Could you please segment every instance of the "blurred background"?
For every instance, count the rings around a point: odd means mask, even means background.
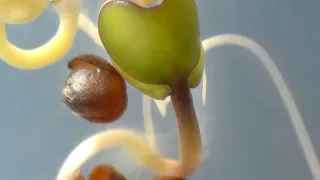
[[[201,86],[193,91],[195,104],[203,136],[205,160],[202,169],[189,179],[200,180],[208,179],[223,180],[313,180],[285,107],[276,89],[267,73],[256,57],[247,50],[237,47],[220,47],[206,53],[206,65],[208,81],[207,102],[204,108],[201,103]],[[95,125],[73,115],[61,102],[61,92],[68,74],[66,63],[74,56],[85,53],[91,53],[106,57],[105,51],[101,49],[82,31],[78,31],[73,48],[64,59],[46,68],[34,71],[24,71],[15,69],[0,61],[0,117],[1,121],[0,132],[0,180],[50,180],[54,179],[66,156],[83,140],[96,133],[112,127],[126,127],[143,132],[142,105],[142,94],[128,85],[129,104],[126,112],[121,120],[111,125]],[[313,143],[319,157],[320,151],[320,110],[320,80],[320,38],[319,11],[320,1],[312,0],[303,1],[295,0],[197,0],[198,5],[202,39],[224,33],[236,33],[253,39],[266,49],[280,70],[292,92],[298,107],[301,112]],[[20,47],[28,49],[40,46],[55,34],[59,21],[54,9],[49,6],[43,15],[29,24],[7,26],[8,36],[11,42]],[[113,163],[130,179],[151,179],[152,175],[124,155],[114,149],[100,153],[82,167],[82,172],[86,175],[97,163]],[[177,130],[171,106],[168,106],[168,116],[163,118],[153,103],[153,115],[158,144],[162,152],[171,157],[177,157]],[[103,0],[84,1],[84,10],[96,22],[98,11]]]

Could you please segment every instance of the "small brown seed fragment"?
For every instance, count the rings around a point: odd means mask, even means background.
[[[118,171],[117,170],[114,166],[110,165],[99,165],[95,167],[91,172],[89,180],[126,180],[126,178]]]
[[[177,177],[163,176],[165,177],[160,177],[153,179],[156,180],[187,180],[184,178]]]

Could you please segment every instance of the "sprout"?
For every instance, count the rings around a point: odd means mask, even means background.
[[[101,7],[98,23],[99,34],[103,44],[111,58],[116,69],[122,74],[126,73],[124,76],[132,85],[144,93],[154,98],[158,98],[159,90],[164,93],[159,97],[163,99],[171,92],[165,92],[162,87],[166,88],[181,79],[188,78],[192,71],[196,69],[195,73],[192,74],[190,83],[194,88],[200,81],[203,67],[203,63],[200,63],[200,67],[196,68],[199,63],[201,52],[201,46],[197,12],[196,6],[194,0],[180,0],[170,1],[166,0],[156,8],[144,9],[130,2],[121,0],[107,2]],[[150,85],[160,85],[155,92],[143,91],[142,87]],[[189,18],[184,18],[187,13]],[[143,84],[136,84],[138,82]]]
[[[80,28],[89,34],[99,47],[104,46],[112,58],[114,67],[123,78],[139,90],[144,93],[144,112],[146,135],[129,129],[109,129],[92,136],[80,143],[69,155],[61,167],[56,180],[66,180],[83,179],[79,169],[86,161],[97,153],[105,149],[117,147],[124,147],[140,165],[144,166],[154,173],[161,179],[184,179],[193,174],[200,168],[203,160],[200,131],[190,88],[196,88],[203,77],[203,103],[205,103],[206,85],[206,75],[203,54],[210,49],[224,45],[235,45],[246,48],[256,55],[269,74],[277,89],[284,103],[310,169],[315,180],[320,180],[320,165],[303,120],[291,93],[279,70],[270,56],[259,44],[248,38],[235,34],[225,34],[212,37],[200,42],[200,38],[196,8],[194,0],[177,0],[173,1],[139,0],[128,2],[121,0],[109,0],[103,5],[99,19],[99,31],[87,16],[80,13],[80,0],[55,0],[50,2],[58,12],[61,21],[57,34],[46,44],[33,50],[22,50],[10,44],[6,37],[5,24],[26,23],[38,17],[46,6],[46,1],[32,0],[27,2],[20,0],[0,0],[2,11],[0,15],[1,26],[0,39],[0,55],[3,60],[14,67],[25,69],[42,68],[62,58],[69,50],[72,45],[76,30]],[[176,160],[164,158],[157,148],[150,111],[150,104],[146,104],[147,96],[166,101],[157,101],[163,116],[165,116],[166,103],[171,102],[175,111],[179,135],[180,158]],[[69,66],[74,76],[75,80],[80,77],[85,79],[89,77],[109,79],[109,77],[94,74],[92,70],[105,71],[103,63],[96,64],[86,58],[70,61]],[[118,173],[115,168],[99,166],[92,174]],[[69,100],[69,108],[86,118],[92,119],[92,116],[86,116],[78,105]],[[64,91],[64,95],[70,98],[72,94],[67,87]],[[95,90],[92,85],[86,90],[80,92],[86,94],[88,90]],[[8,4],[13,8],[12,14],[8,13]],[[90,106],[85,105],[86,113],[90,113]],[[123,18],[122,28],[119,18]],[[103,112],[108,116],[111,111]],[[187,13],[191,18],[184,18]],[[125,97],[122,92],[118,97]],[[103,105],[109,106],[105,100]],[[113,76],[112,78],[119,78],[119,76]],[[81,71],[86,72],[77,75]],[[116,83],[110,83],[112,87]],[[116,119],[117,115],[110,119]],[[175,23],[180,24],[178,28]],[[100,32],[101,41],[98,32]],[[30,12],[33,7],[34,11]]]
[[[10,24],[18,24],[27,23],[37,18],[44,10],[48,3],[48,0],[27,0],[29,1],[21,0],[0,0],[1,9],[0,12],[0,22]]]
[[[109,130],[88,138],[75,148],[66,160],[59,173],[59,177],[65,177],[74,174],[81,165],[88,159],[104,149],[114,147],[120,145],[135,153],[137,161],[142,162],[146,167],[159,173],[164,172],[163,167],[163,163],[167,162],[168,165],[173,167],[178,164],[171,164],[167,161],[161,161],[158,153],[152,153],[156,143],[155,141],[150,109],[150,104],[146,95],[142,95],[145,103],[143,107],[144,113],[146,133],[145,138],[135,134],[134,132],[125,129],[119,130]],[[289,115],[292,124],[306,159],[311,172],[312,172],[314,179],[320,180],[320,165],[314,148],[300,112],[298,109],[290,90],[273,60],[265,50],[256,42],[246,37],[236,34],[223,34],[221,35],[214,36],[202,41],[203,51],[206,52],[211,49],[221,46],[234,45],[242,47],[247,49],[256,55],[266,69],[273,81],[283,101]],[[90,35],[101,48],[101,41],[93,37],[98,37],[98,30],[87,16],[82,13],[80,17],[81,28]],[[163,101],[155,100],[156,104],[164,117],[166,114],[166,106],[171,100],[170,96]],[[123,143],[123,136],[121,136],[121,143],[115,143],[111,144],[110,141],[115,133],[120,134],[127,134],[125,139],[131,142],[129,143]],[[203,104],[205,104],[207,78],[205,69],[203,69],[204,74],[202,78],[203,82],[203,90],[202,92]],[[151,155],[146,158],[147,162],[145,162],[143,157],[138,155],[145,154]],[[169,176],[175,176],[179,173],[175,172]],[[158,163],[157,167],[152,163]],[[176,177],[181,179],[181,176]],[[150,144],[148,146],[146,142]]]
[[[78,17],[80,12],[81,6],[80,0],[62,0],[58,2],[54,1],[55,2],[54,6],[59,16],[60,20],[60,25],[58,30],[55,36],[43,46],[36,48],[32,50],[27,50],[21,49],[11,44],[8,40],[6,36],[5,25],[3,22],[0,25],[0,57],[8,64],[17,68],[24,69],[32,69],[41,68],[51,64],[62,58],[69,50],[72,46],[73,42],[76,32],[78,24]],[[37,5],[33,6],[33,4],[23,3],[22,2],[21,6],[30,8],[37,7]],[[4,4],[0,7],[6,7]],[[35,3],[35,0],[31,1]],[[29,14],[30,16],[33,14]]]

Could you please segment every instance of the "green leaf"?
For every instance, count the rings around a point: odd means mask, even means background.
[[[144,84],[161,85],[170,85],[179,79],[188,78],[189,74],[197,67],[200,57],[201,45],[196,4],[193,0],[164,0],[162,4],[156,7],[150,8],[143,8],[128,1],[120,0],[115,0],[105,4],[100,11],[98,27],[100,37],[105,48],[112,59],[121,71],[136,81]]]

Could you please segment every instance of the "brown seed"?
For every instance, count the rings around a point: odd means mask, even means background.
[[[156,178],[153,180],[185,180],[187,179],[177,177],[173,177],[165,176],[167,177],[162,177]]]
[[[114,166],[110,165],[97,165],[92,171],[89,177],[90,177],[89,180],[126,180],[126,178],[119,172],[117,170]]]
[[[109,123],[118,119],[124,112],[127,106],[127,101],[126,86],[124,80],[114,68],[114,67],[101,57],[93,55],[82,55],[74,58],[68,63],[68,67],[71,71],[63,91],[63,102],[74,112],[78,114],[82,117],[94,123]]]

